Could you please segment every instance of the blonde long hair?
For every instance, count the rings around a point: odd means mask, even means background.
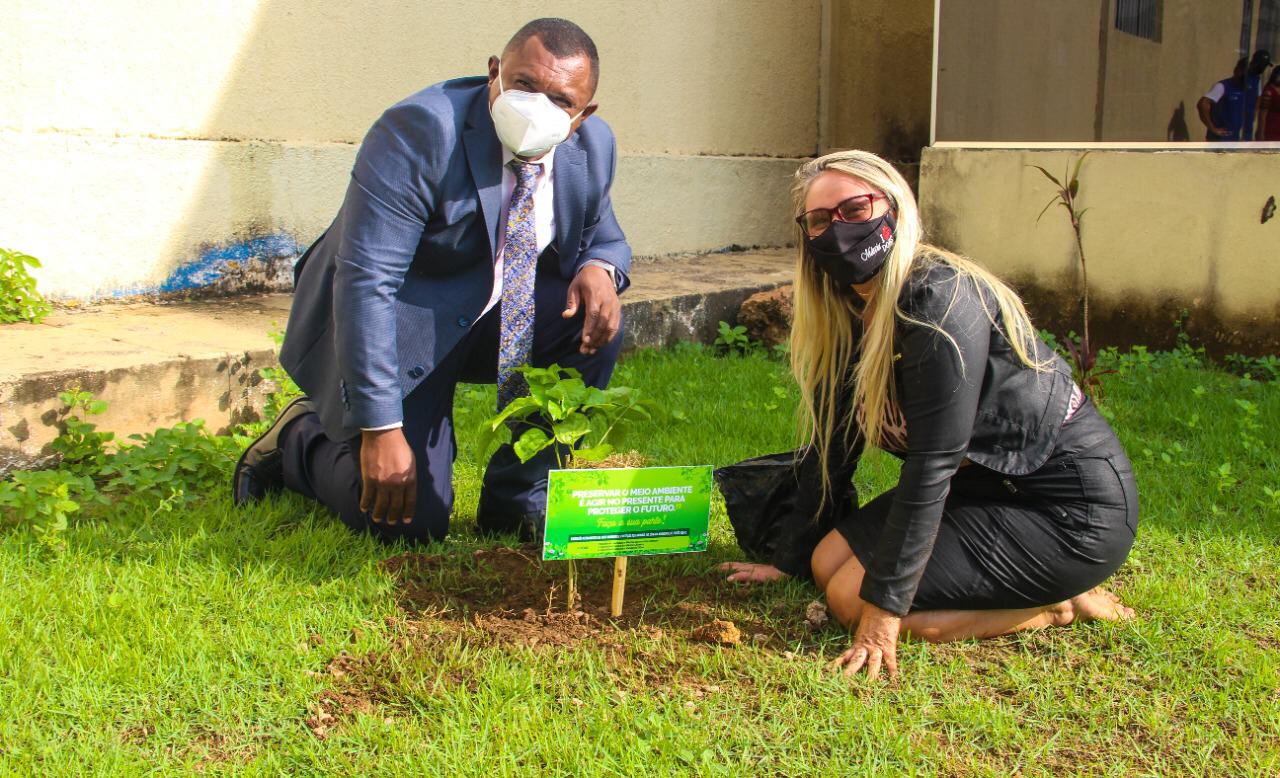
[[[828,466],[834,436],[843,429],[845,447],[852,446],[858,432],[869,446],[881,446],[886,420],[896,413],[897,401],[893,371],[895,322],[900,318],[935,328],[958,349],[954,339],[934,325],[909,318],[897,304],[903,288],[914,269],[927,263],[944,263],[988,290],[996,303],[996,311],[987,308],[988,318],[1003,332],[1021,362],[1037,370],[1047,370],[1049,363],[1036,360],[1036,332],[1018,295],[991,273],[970,260],[923,242],[919,210],[908,184],[892,165],[870,152],[851,150],[831,153],[803,164],[795,174],[793,193],[796,213],[802,212],[810,186],[822,172],[837,171],[860,180],[888,196],[895,211],[896,238],[888,259],[874,280],[873,305],[859,341],[855,334],[859,310],[854,306],[853,291],[843,287],[820,270],[806,249],[804,229],[797,227],[798,258],[795,276],[795,305],[791,347],[791,368],[802,392],[801,435],[819,454],[823,479],[822,505],[832,492]],[[852,390],[852,403],[845,397]]]

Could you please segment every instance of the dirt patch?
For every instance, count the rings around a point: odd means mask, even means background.
[[[612,588],[611,560],[582,560],[578,562],[580,606],[566,614],[566,564],[559,562],[542,562],[535,547],[480,550],[466,558],[408,553],[387,559],[383,566],[400,580],[401,608],[412,617],[469,625],[486,634],[523,645],[569,645],[604,634],[656,626],[677,637],[691,637],[693,631],[731,614],[736,628],[755,644],[782,643],[803,637],[806,631],[802,611],[789,604],[769,603],[757,588],[728,583],[712,572],[693,574],[672,572],[670,564],[637,557],[630,570],[622,616],[613,618],[608,610]]]
[[[266,739],[264,735],[257,735],[247,738],[236,738],[226,734],[197,726],[191,733],[191,739],[184,743],[166,746],[164,750],[167,755],[181,759],[187,762],[195,772],[201,773],[211,769],[224,769],[224,763],[244,764],[251,760],[261,749]]]
[[[431,555],[410,552],[388,558],[381,564],[397,581],[401,614],[386,621],[392,638],[390,651],[355,655],[343,649],[310,675],[328,683],[308,708],[304,724],[315,737],[324,739],[357,715],[395,716],[405,700],[400,668],[428,663],[439,669],[430,687],[414,690],[428,696],[446,688],[475,688],[487,662],[474,656],[465,668],[438,665],[442,647],[460,642],[495,650],[495,657],[519,651],[568,652],[585,645],[603,653],[620,698],[634,691],[656,689],[696,701],[742,682],[734,677],[710,678],[701,660],[707,653],[737,647],[782,652],[815,645],[814,627],[805,620],[804,602],[775,588],[730,584],[712,570],[692,571],[688,562],[668,557],[638,557],[631,562],[622,616],[612,617],[609,610],[613,571],[611,559],[578,561],[579,605],[566,611],[567,564],[542,561],[537,547],[482,549],[471,554]],[[324,646],[319,636],[307,636],[304,647]]]

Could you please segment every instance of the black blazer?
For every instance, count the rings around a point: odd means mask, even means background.
[[[896,329],[894,374],[898,402],[906,424],[907,450],[893,453],[904,461],[889,517],[859,595],[866,601],[901,615],[909,610],[937,534],[951,479],[966,458],[977,465],[1008,475],[1025,475],[1038,469],[1052,454],[1072,396],[1073,375],[1063,359],[1037,338],[1036,357],[1050,366],[1043,372],[1023,365],[996,323],[1000,323],[999,310],[989,290],[940,261],[924,259],[912,273],[898,302],[906,316],[938,327],[953,338],[959,350],[933,328],[900,318]],[[821,473],[816,452],[810,448],[799,462],[800,494],[807,495],[796,519],[809,527],[797,534],[788,558],[780,558],[793,574],[808,561],[802,548],[813,538],[812,526],[831,527],[842,509],[839,500],[828,500],[820,516]],[[845,431],[837,429],[829,459],[830,481],[841,494],[850,482],[863,450],[862,436],[855,432],[848,447],[843,444]]]

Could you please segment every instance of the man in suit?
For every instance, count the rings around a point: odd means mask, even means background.
[[[450,80],[429,87],[388,109],[366,134],[341,209],[332,225],[298,262],[295,295],[280,362],[308,396],[286,408],[269,431],[245,451],[233,477],[234,499],[242,506],[283,487],[317,499],[353,528],[387,539],[443,539],[453,503],[451,471],[456,449],[451,416],[457,382],[497,382],[499,408],[528,389],[514,369],[522,364],[574,366],[591,386],[606,386],[618,356],[622,327],[618,294],[628,283],[630,250],[613,213],[609,194],[616,164],[616,146],[610,128],[594,115],[599,66],[596,45],[577,25],[562,19],[538,19],[524,26],[488,65],[488,76]],[[540,539],[552,451],[523,464],[506,445],[486,467],[477,521],[483,531]]]

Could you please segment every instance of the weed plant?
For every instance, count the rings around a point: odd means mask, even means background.
[[[20,322],[40,323],[51,311],[51,306],[37,290],[35,280],[30,273],[30,268],[40,268],[40,262],[34,257],[18,251],[0,248],[0,324]]]

